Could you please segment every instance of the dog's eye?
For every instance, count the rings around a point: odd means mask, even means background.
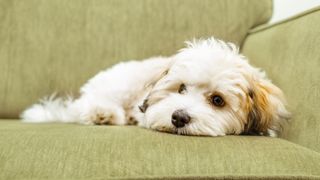
[[[186,92],[186,88],[185,84],[181,84],[179,88],[178,93],[182,94]]]
[[[211,103],[216,106],[221,107],[225,105],[225,103],[222,97],[218,95],[215,95],[211,97]]]

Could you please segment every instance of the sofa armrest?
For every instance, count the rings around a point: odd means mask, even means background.
[[[282,88],[288,100],[289,108],[294,115],[283,137],[294,142],[305,146],[320,152],[320,113],[319,109],[320,105],[320,83],[319,79],[320,75],[320,55],[319,51],[320,39],[320,7],[319,7],[272,25],[262,27],[252,30],[242,46],[242,53],[246,55],[253,64],[265,70],[274,83]]]

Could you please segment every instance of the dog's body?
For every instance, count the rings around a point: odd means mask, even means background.
[[[22,117],[25,122],[60,122],[103,125],[112,124],[116,125],[137,124],[144,127],[178,134],[199,135],[206,135],[213,136],[231,134],[252,133],[262,135],[271,135],[281,130],[283,122],[287,119],[289,114],[286,110],[281,90],[268,81],[263,72],[249,65],[246,59],[241,55],[233,44],[227,43],[211,38],[212,39],[188,42],[188,46],[172,57],[160,57],[152,58],[142,61],[132,61],[118,64],[111,68],[99,73],[80,89],[81,95],[78,99],[47,98],[23,112]]]

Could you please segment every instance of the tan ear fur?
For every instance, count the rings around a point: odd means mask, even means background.
[[[252,87],[248,90],[247,97],[247,122],[245,126],[244,132],[245,134],[268,135],[276,136],[283,130],[283,126],[286,121],[290,115],[285,107],[286,103],[281,90],[270,82],[268,81],[254,81],[251,86]]]

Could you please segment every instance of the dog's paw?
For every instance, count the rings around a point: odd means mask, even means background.
[[[111,110],[107,110],[100,108],[96,108],[91,111],[89,115],[89,119],[93,124],[98,125],[109,125],[116,124],[115,121],[115,112],[114,114]]]
[[[115,124],[114,121],[114,115],[110,112],[101,111],[97,110],[97,112],[90,117],[91,120],[94,124],[99,125],[110,125]]]
[[[124,112],[120,109],[114,108],[116,107],[111,108],[95,107],[93,107],[83,114],[82,113],[83,124],[103,125],[121,125],[125,124]]]

